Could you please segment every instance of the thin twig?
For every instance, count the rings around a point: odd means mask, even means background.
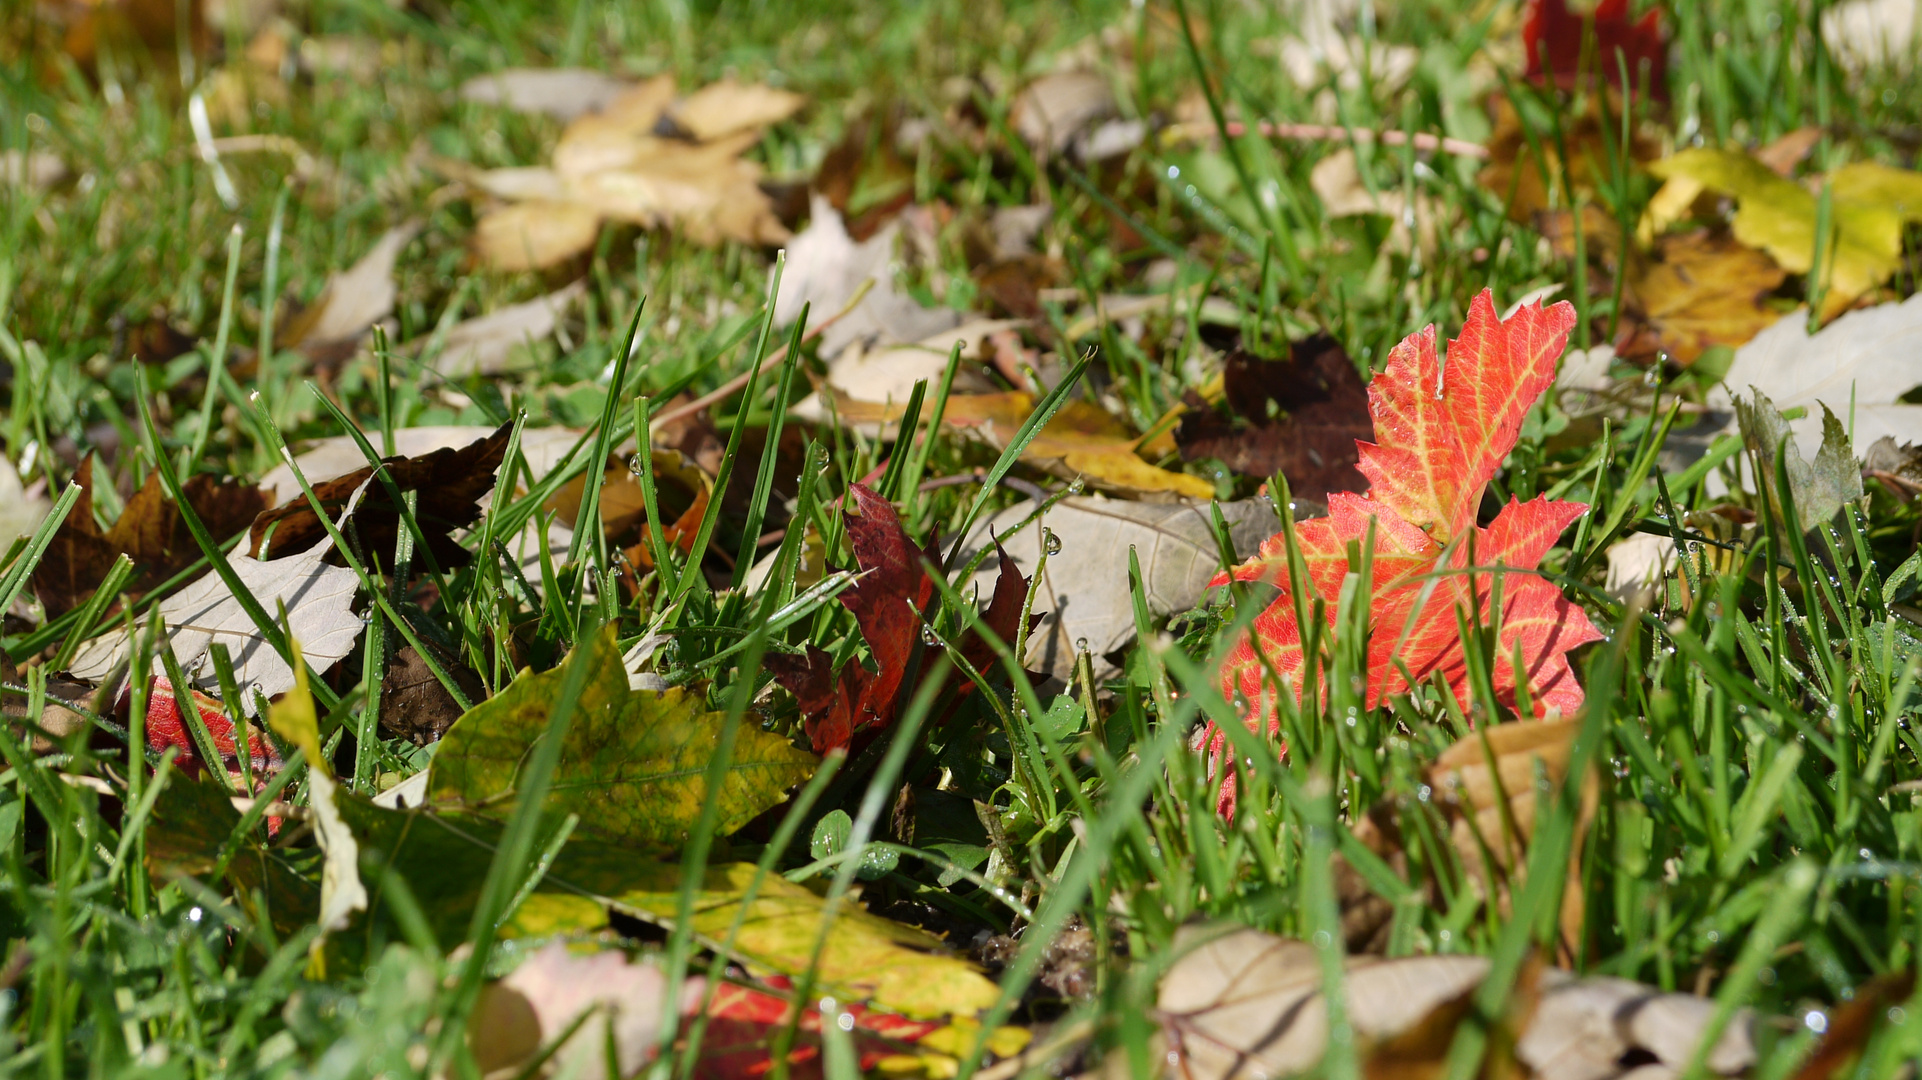
[[[695,414],[738,391],[747,385],[748,381],[769,365],[780,363],[785,359],[788,349],[785,344],[766,356],[761,362],[711,392],[684,404],[664,411],[651,419],[649,425],[650,433],[656,428]],[[827,329],[849,313],[860,303],[874,283],[872,278],[865,281],[850,301],[839,311],[807,331],[801,339],[804,344],[818,337]]]

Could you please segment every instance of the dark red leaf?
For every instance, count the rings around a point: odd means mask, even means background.
[[[1659,6],[1651,4],[1640,19],[1631,19],[1629,0],[1601,0],[1592,14],[1594,44],[1592,64],[1598,65],[1609,85],[1620,89],[1622,64],[1626,66],[1630,89],[1639,91],[1644,85],[1656,98],[1667,99],[1666,46],[1663,37]],[[1590,17],[1570,11],[1565,0],[1530,0],[1522,30],[1527,59],[1526,75],[1531,81],[1544,82],[1544,60],[1558,87],[1574,89],[1584,54],[1584,39]]]
[[[1288,359],[1268,360],[1237,348],[1224,363],[1224,410],[1202,405],[1185,414],[1175,436],[1184,461],[1213,457],[1242,475],[1266,478],[1279,472],[1285,475],[1293,495],[1323,503],[1331,491],[1365,491],[1368,482],[1356,469],[1358,457],[1356,442],[1372,435],[1366,389],[1353,362],[1339,343],[1323,333],[1293,344]]]

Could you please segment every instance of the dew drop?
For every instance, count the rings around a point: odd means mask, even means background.
[[[924,644],[931,646],[938,646],[940,643],[940,639],[932,627],[925,624],[920,627],[920,637]]]
[[[1063,546],[1061,539],[1053,530],[1048,529],[1044,531],[1044,546],[1046,551],[1050,556],[1059,554]]]
[[[637,476],[643,475],[646,467],[640,452],[632,452],[627,457],[625,463],[630,474]]]
[[[1078,637],[1075,642],[1075,648],[1078,653],[1086,653],[1089,649],[1089,643],[1087,638],[1083,637]]]
[[[1068,495],[1080,495],[1085,489],[1085,482],[1084,478],[1078,476],[1070,482],[1067,488]]]

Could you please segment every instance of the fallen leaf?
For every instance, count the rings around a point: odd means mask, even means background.
[[[392,313],[398,292],[393,273],[400,253],[419,231],[420,225],[411,222],[387,231],[363,257],[347,270],[331,277],[317,298],[284,326],[276,341],[284,348],[312,348],[357,341],[369,328]]]
[[[1169,1062],[1168,1075],[1198,1080],[1244,1080],[1307,1073],[1320,1064],[1330,1038],[1320,953],[1311,945],[1247,928],[1192,926],[1178,932],[1174,947],[1179,957],[1163,979],[1156,1011],[1161,1027],[1152,1050]],[[1622,1062],[1641,1058],[1673,1071],[1686,1066],[1716,1007],[1712,1001],[1609,977],[1579,977],[1558,968],[1523,972],[1502,1023],[1527,1074],[1551,1079],[1626,1076]],[[1410,1034],[1423,1034],[1430,1051],[1445,1055],[1457,1025],[1468,1019],[1461,1005],[1486,977],[1489,961],[1480,956],[1446,955],[1394,958],[1348,957],[1343,975],[1344,1019],[1353,1033],[1368,1076],[1439,1075],[1390,1070],[1422,1063],[1407,1056]],[[1737,1076],[1757,1062],[1751,1011],[1739,1010],[1704,1062],[1713,1075]],[[1441,1031],[1421,1031],[1439,1019]]]
[[[811,1006],[798,1010],[791,1000],[792,979],[772,975],[756,986],[729,981],[716,989],[694,1075],[703,1080],[729,1080],[766,1075],[772,1067],[770,1052],[773,1039],[792,1022],[797,1035],[787,1057],[788,1075],[798,1080],[819,1080],[824,1074],[820,1034],[825,1019],[818,1008]],[[952,1077],[958,1070],[958,1057],[972,1047],[980,1026],[971,1017],[953,1017],[945,1023],[913,1019],[854,1003],[836,1003],[835,1023],[851,1033],[857,1068],[890,1076]],[[1002,1058],[1026,1047],[1031,1034],[1022,1028],[1002,1027],[986,1040],[990,1055]]]
[[[557,265],[591,249],[600,231],[602,216],[593,208],[575,203],[551,199],[533,199],[487,213],[477,224],[473,243],[479,256],[496,269],[507,272],[534,270]]]
[[[213,45],[213,38],[200,2],[178,6],[171,0],[91,0],[79,3],[60,3],[43,0],[35,6],[39,17],[62,29],[62,48],[81,69],[93,71],[103,49],[124,65],[129,58],[145,53],[159,57],[173,54],[184,44],[193,55],[205,55]],[[157,64],[155,69],[165,71],[169,65]]]
[[[367,458],[351,435],[340,435],[314,441],[293,459],[311,485],[336,479],[367,467]],[[393,431],[396,455],[417,458],[443,449],[458,450],[490,437],[497,429],[493,426],[448,425],[400,428]],[[529,428],[522,430],[521,453],[536,481],[549,473],[580,442],[582,432],[566,428]],[[273,506],[304,497],[290,467],[284,463],[262,475],[259,486]],[[367,437],[377,448],[380,444],[380,433],[371,431]]]
[[[1446,374],[1441,370],[1433,326],[1402,341],[1368,389],[1377,443],[1361,445],[1359,468],[1372,484],[1368,497],[1338,492],[1329,497],[1329,517],[1298,523],[1295,535],[1309,578],[1299,584],[1325,600],[1330,634],[1352,543],[1374,543],[1367,697],[1370,705],[1438,676],[1470,710],[1492,710],[1497,703],[1473,701],[1456,611],[1490,611],[1494,571],[1503,573],[1499,628],[1491,675],[1499,705],[1513,708],[1522,682],[1536,712],[1571,714],[1583,699],[1566,654],[1599,636],[1581,608],[1532,571],[1560,535],[1588,507],[1570,502],[1511,500],[1485,528],[1476,524],[1485,487],[1518,439],[1523,418],[1551,383],[1575,316],[1570,305],[1524,304],[1507,320],[1498,319],[1489,290],[1475,297],[1460,336],[1449,344]],[[1248,725],[1271,735],[1275,729],[1273,693],[1302,693],[1296,680],[1304,662],[1289,581],[1286,535],[1277,535],[1232,574],[1236,580],[1268,582],[1285,589],[1222,662],[1222,693],[1248,702]],[[1196,745],[1207,747],[1221,788],[1220,809],[1233,813],[1234,777],[1219,768],[1227,736],[1210,725],[1199,732]],[[1501,569],[1428,578],[1444,567]],[[1281,689],[1266,684],[1270,666],[1285,679]]]
[[[601,72],[576,68],[510,68],[471,78],[460,85],[457,94],[460,100],[471,103],[502,106],[517,112],[548,115],[563,121],[603,109],[633,86],[629,81]]]
[[[145,722],[148,746],[157,752],[172,748],[177,751],[176,767],[188,776],[197,778],[208,763],[201,759],[198,745],[189,731],[176,692],[166,677],[151,679]],[[226,708],[220,701],[189,688],[190,703],[202,720],[222,761],[217,765],[238,780],[243,774],[234,726]],[[245,739],[249,760],[246,765],[258,782],[282,768],[283,763],[272,745],[258,731],[248,730]]]
[[[879,336],[873,341],[854,341],[828,364],[827,386],[857,401],[901,406],[910,398],[915,382],[926,380],[932,388],[940,383],[953,348],[959,344],[963,361],[962,370],[957,372],[956,389],[963,392],[992,389],[992,384],[976,374],[968,362],[982,356],[993,334],[1022,325],[1018,320],[974,319],[953,327],[943,326],[921,340],[910,343],[885,343]],[[805,403],[797,407],[806,415]]]
[[[472,524],[481,514],[479,499],[491,490],[513,427],[508,424],[458,450],[441,448],[419,457],[396,456],[382,459],[382,473],[399,491],[419,493],[413,512],[431,554],[442,568],[465,566],[472,555],[451,537],[452,530]],[[322,509],[351,542],[356,542],[364,566],[390,566],[401,526],[400,511],[382,478],[376,478],[374,466],[367,466],[332,480],[310,483]],[[328,560],[341,564],[345,559],[334,550],[314,507],[304,493],[257,517],[251,528],[251,554],[271,560],[318,545],[329,546]]]
[[[1624,331],[1617,336],[1617,354],[1626,359],[1651,361],[1662,355],[1678,365],[1689,365],[1709,347],[1717,345],[1740,346],[1777,321],[1781,314],[1768,300],[1787,276],[1775,260],[1722,234],[1699,230],[1683,234],[1665,234],[1657,238],[1651,258],[1632,261],[1626,285]]]
[[[1105,76],[1091,71],[1067,71],[1042,76],[1030,83],[1017,95],[1009,113],[1009,122],[1016,133],[1031,147],[1045,156],[1062,154],[1085,132],[1117,111],[1117,104],[1111,84]]]
[[[1789,479],[1800,530],[1805,533],[1833,520],[1843,507],[1865,499],[1859,465],[1851,451],[1846,427],[1824,404],[1822,408],[1822,437],[1814,462],[1804,460],[1785,419],[1768,398],[1757,389],[1750,400],[1736,399],[1737,422],[1746,446],[1760,467],[1768,470],[1758,485],[1778,521],[1784,516],[1774,470],[1777,453],[1781,454]]]
[[[707,85],[668,107],[665,117],[696,142],[710,143],[742,132],[769,127],[796,114],[807,102],[802,94],[761,84],[746,84],[727,78]]]
[[[186,875],[206,879],[223,860],[228,844],[237,834],[241,840],[226,860],[226,874],[220,886],[228,890],[236,906],[258,925],[271,925],[282,937],[311,928],[319,912],[319,888],[289,862],[282,849],[265,845],[256,830],[238,834],[240,818],[229,791],[210,778],[197,780],[173,775],[158,791],[150,822],[143,835],[146,869],[155,887],[167,887]]]
[[[1675,542],[1672,537],[1648,533],[1636,533],[1611,545],[1606,554],[1608,562],[1604,589],[1611,595],[1624,602],[1638,594],[1650,594],[1652,587],[1658,587],[1678,565]]]
[[[561,320],[585,293],[585,280],[580,280],[550,294],[454,324],[445,336],[441,350],[433,360],[433,369],[451,378],[463,378],[473,375],[497,375],[507,370],[510,358],[523,346],[531,346],[552,336]]]
[[[1734,432],[1735,396],[1755,389],[1769,398],[1778,409],[1805,409],[1802,418],[1789,422],[1789,429],[1803,446],[1822,445],[1823,419],[1818,404],[1850,419],[1853,446],[1859,450],[1886,436],[1899,442],[1922,441],[1922,405],[1903,404],[1902,397],[1922,383],[1922,297],[1848,312],[1811,336],[1805,309],[1784,316],[1738,349],[1721,383],[1710,390],[1707,404],[1731,421],[1724,430]]]
[[[1222,403],[1212,408],[1194,399],[1174,435],[1184,461],[1213,457],[1240,474],[1268,478],[1278,472],[1286,475],[1292,495],[1321,503],[1331,491],[1362,491],[1368,484],[1357,469],[1357,443],[1372,434],[1366,389],[1354,364],[1339,343],[1322,333],[1292,344],[1287,359],[1269,360],[1236,348],[1224,361]]]
[[[820,356],[832,360],[857,343],[862,350],[941,339],[951,342],[966,317],[959,311],[925,307],[895,287],[896,253],[902,229],[895,221],[858,243],[849,232],[841,214],[824,196],[813,197],[809,225],[790,242],[781,293],[775,300],[775,323],[791,325],[807,304],[816,320],[844,310],[869,280],[873,284],[855,307],[821,335]],[[940,350],[945,363],[945,345]]]
[[[1747,154],[1727,149],[1689,148],[1648,166],[1666,184],[1650,204],[1651,226],[1658,230],[1666,225],[1663,218],[1693,203],[1700,191],[1709,190],[1733,196],[1738,205],[1730,224],[1736,240],[1769,253],[1789,273],[1807,274],[1813,266],[1819,206],[1817,195]],[[1861,161],[1843,166],[1826,176],[1831,199],[1830,217],[1835,233],[1829,243],[1822,316],[1826,319],[1836,317],[1901,267],[1903,228],[1922,219],[1922,174]]]
[[[1419,192],[1412,201],[1400,186],[1371,190],[1363,180],[1354,148],[1342,148],[1322,158],[1310,172],[1310,185],[1331,219],[1363,215],[1381,215],[1390,218],[1390,230],[1387,242],[1395,251],[1411,251],[1417,238],[1424,252],[1433,252],[1445,209],[1444,203]],[[1417,228],[1412,235],[1408,225],[1411,219]]]
[[[1053,504],[1036,523],[1019,532],[1011,531],[1036,509],[1026,502],[1002,511],[978,527],[959,557],[964,563],[998,536],[1022,575],[1035,575],[1046,545],[1044,528],[1056,537],[1060,550],[1050,556],[1035,589],[1034,610],[1046,612],[1031,633],[1024,664],[1067,681],[1072,676],[1079,648],[1086,645],[1097,679],[1117,672],[1107,655],[1125,648],[1136,634],[1128,569],[1131,548],[1140,562],[1147,605],[1154,616],[1163,617],[1193,608],[1221,567],[1208,506],[1148,504],[1073,495]],[[1218,504],[1238,551],[1251,551],[1274,530],[1278,520],[1266,499]],[[975,589],[991,590],[997,568],[985,565],[972,579]]]
[[[50,188],[60,183],[71,174],[64,160],[58,155],[48,151],[28,151],[10,149],[0,153],[0,183],[10,187],[43,190]]]
[[[788,92],[727,82],[714,85],[676,102],[673,77],[661,76],[633,86],[600,109],[573,118],[554,147],[551,169],[480,170],[455,162],[444,163],[446,170],[479,191],[515,204],[488,211],[477,225],[475,248],[482,259],[502,270],[537,269],[561,263],[590,249],[603,222],[623,221],[649,228],[672,227],[695,242],[710,245],[729,239],[747,243],[775,243],[789,238],[760,184],[760,168],[741,156],[757,142],[763,129],[798,110],[805,99]],[[688,137],[671,137],[655,133],[664,120]]]
[[[1628,79],[1627,91],[1646,92],[1663,101],[1669,96],[1666,69],[1667,50],[1659,8],[1648,8],[1642,16],[1634,18],[1629,0],[1601,0],[1588,15],[1570,11],[1567,0],[1529,0],[1523,24],[1523,45],[1527,60],[1525,77],[1540,84],[1550,77],[1561,89],[1576,89],[1585,51],[1608,85],[1623,91],[1622,72],[1625,66]]]
[[[932,934],[869,914],[853,902],[842,905],[816,961],[816,940],[822,929],[826,902],[805,887],[774,874],[764,878],[734,940],[734,952],[754,975],[815,973],[817,992],[917,1019],[974,1014],[995,1004],[1000,988]],[[342,810],[374,865],[406,876],[437,934],[451,947],[463,937],[491,865],[501,826],[491,821],[427,809],[385,810],[358,796],[343,796]],[[680,909],[682,869],[578,832],[554,860],[540,884],[503,925],[504,936],[534,938],[595,931],[608,925],[609,911],[670,926]],[[727,940],[757,867],[737,863],[709,867],[694,895],[692,931],[699,939]]]
[[[654,962],[631,960],[616,950],[579,955],[563,942],[552,942],[533,952],[507,975],[484,986],[468,1023],[468,1038],[481,1074],[524,1067],[536,1053],[568,1032],[568,1038],[537,1075],[558,1075],[594,1080],[632,1076],[656,1054],[669,987],[667,977]],[[678,1010],[684,1015],[697,1008],[707,986],[699,976],[682,981]],[[610,1046],[616,1069],[608,1071]],[[591,1015],[576,1028],[584,1013]]]
[[[1912,0],[1846,0],[1821,9],[1821,38],[1844,68],[1855,74],[1879,66],[1905,66],[1913,60],[1913,46],[1918,11]]]
[[[671,850],[683,844],[701,816],[706,795],[705,769],[721,738],[724,716],[704,710],[702,699],[677,688],[657,693],[631,691],[612,625],[581,646],[587,649],[588,679],[567,732],[546,806],[552,814],[579,814],[579,830],[639,850]],[[443,735],[429,772],[429,801],[471,807],[492,814],[510,813],[527,749],[548,729],[549,713],[566,672],[560,668],[541,673],[524,671],[498,694],[468,711]],[[786,790],[811,776],[817,761],[778,735],[761,730],[750,719],[739,729],[718,799],[717,835],[727,835],[786,798]]]
[[[90,600],[119,554],[125,553],[135,561],[139,572],[129,583],[126,595],[135,600],[203,556],[175,505],[168,499],[157,472],[150,472],[143,486],[129,499],[112,527],[103,532],[95,521],[92,498],[94,457],[87,457],[73,476],[83,493],[55,535],[32,576],[33,589],[53,618]],[[266,505],[265,492],[244,483],[217,481],[203,474],[190,477],[182,487],[188,502],[214,539],[225,541],[247,525]]]
[[[254,716],[257,694],[272,698],[295,688],[295,676],[285,659],[267,642],[218,574],[211,570],[159,604],[156,613],[166,626],[167,640],[194,687],[213,690],[219,683],[207,650],[216,639],[228,645],[246,713]],[[300,641],[308,661],[322,672],[347,655],[364,626],[351,607],[360,582],[352,571],[323,562],[328,545],[324,543],[294,557],[264,563],[244,555],[228,556],[235,575],[267,612],[276,612],[283,603],[287,610],[286,633]],[[69,669],[75,677],[98,682],[128,658],[132,646],[124,629],[93,640],[79,650]],[[165,675],[164,662],[155,656],[149,675]]]
[[[31,536],[51,509],[51,502],[39,490],[30,496],[12,462],[0,454],[0,553],[4,553],[16,537]],[[82,509],[77,505],[70,513],[70,519]]]
[[[421,746],[436,743],[464,711],[439,680],[413,645],[407,644],[397,649],[382,679],[379,721],[383,730]],[[430,644],[436,662],[455,682],[471,703],[486,698],[485,688],[478,675],[457,657]]]
[[[290,635],[294,664],[293,687],[269,708],[267,720],[273,731],[303,752],[308,764],[307,784],[316,840],[323,854],[317,922],[323,933],[345,929],[356,911],[366,911],[369,897],[359,875],[359,850],[356,838],[340,814],[336,796],[341,792],[321,745],[317,712],[308,688],[307,672],[297,640]],[[313,948],[317,954],[322,944],[316,940]]]
[[[922,617],[929,611],[935,588],[922,568],[922,560],[940,568],[940,554],[931,537],[928,547],[918,550],[903,528],[892,504],[859,483],[849,486],[860,513],[845,515],[848,543],[863,574],[839,599],[853,614],[875,662],[874,672],[851,659],[836,670],[832,656],[811,644],[801,655],[771,654],[762,662],[799,702],[808,734],[817,753],[848,746],[856,735],[890,726],[898,703],[904,698],[902,683],[922,647]],[[979,621],[1005,642],[1014,640],[1028,588],[1012,557],[1003,552],[989,607]],[[993,652],[971,631],[956,644],[961,655],[984,677],[993,678]],[[958,674],[949,678],[948,702],[957,701],[972,689],[972,683]]]

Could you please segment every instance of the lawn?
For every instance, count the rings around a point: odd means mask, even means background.
[[[1922,697],[1922,299],[1922,72],[1907,0],[919,3],[38,0],[0,15],[0,1073],[43,1076],[1258,1077],[1912,1077],[1922,1056]]]

